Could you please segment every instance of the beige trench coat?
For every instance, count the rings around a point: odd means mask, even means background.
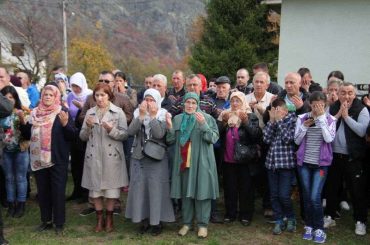
[[[122,141],[127,139],[128,135],[127,130],[127,124],[126,117],[122,109],[110,103],[110,107],[102,119],[102,122],[108,122],[113,123],[113,128],[109,134],[107,132],[99,122],[98,117],[96,117],[96,122],[92,128],[88,127],[86,124],[86,119],[90,116],[97,116],[97,105],[87,111],[80,134],[80,139],[87,142],[82,181],[82,187],[96,191],[119,188],[124,186],[128,186],[128,178],[124,152],[123,151],[123,145]]]

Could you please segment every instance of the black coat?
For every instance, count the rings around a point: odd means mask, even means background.
[[[262,131],[259,126],[259,121],[257,117],[254,113],[248,113],[248,120],[246,124],[242,123],[238,129],[239,139],[240,142],[245,145],[259,145],[262,141]],[[229,128],[227,124],[225,124],[221,121],[217,121],[218,126],[219,130],[220,140],[222,153],[222,158],[223,160],[224,151],[226,147],[226,134]]]
[[[58,116],[56,117],[52,127],[51,142],[52,163],[56,164],[68,164],[69,162],[70,146],[70,142],[74,141],[78,135],[78,131],[70,114],[68,120],[67,126],[63,127]],[[31,133],[32,124],[28,123],[22,127],[21,125],[21,130],[24,135],[26,139],[31,139]],[[67,108],[63,108],[62,111],[68,112]]]

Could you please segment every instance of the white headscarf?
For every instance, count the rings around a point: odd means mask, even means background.
[[[145,99],[146,96],[151,96],[155,101],[157,105],[158,109],[158,111],[156,117],[157,120],[164,121],[166,120],[166,116],[167,110],[162,108],[161,107],[161,96],[158,90],[151,88],[150,88],[146,90],[143,97]],[[148,136],[150,133],[150,126],[149,124],[151,120],[148,111],[144,119],[143,124],[145,127],[145,132]],[[139,108],[137,108],[134,112],[134,118],[140,117],[139,116]]]
[[[81,72],[77,72],[71,76],[70,81],[71,87],[73,84],[81,88],[81,92],[79,94],[75,94],[72,89],[72,93],[76,99],[78,99],[82,101],[84,101],[87,95],[91,94],[92,92],[88,87],[87,82],[85,77]]]
[[[70,89],[70,84],[68,80],[68,78],[65,74],[61,73],[58,73],[54,75],[55,82],[58,82],[58,80],[63,80],[67,89]]]

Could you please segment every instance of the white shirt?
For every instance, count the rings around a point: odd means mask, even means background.
[[[246,101],[248,104],[252,102],[258,102],[259,106],[260,104],[264,110],[270,105],[271,101],[271,100],[274,96],[273,94],[266,91],[264,95],[260,101],[257,101],[254,92],[246,95]],[[263,115],[260,114],[258,110],[254,110],[254,112],[258,118],[259,120],[259,124],[260,128],[263,128],[265,126],[263,122]]]

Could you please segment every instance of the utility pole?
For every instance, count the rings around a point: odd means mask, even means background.
[[[63,15],[62,13],[63,19],[63,44],[64,64],[64,68],[67,73],[68,70],[68,58],[67,41],[67,28],[66,17],[67,19],[66,12],[66,0],[62,0],[62,7]]]

